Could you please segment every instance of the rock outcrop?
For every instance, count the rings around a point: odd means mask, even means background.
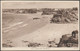
[[[69,10],[65,9],[61,9],[57,11],[57,13],[56,15],[55,13],[51,19],[51,23],[70,23],[74,22],[78,20],[78,10],[69,9],[71,10]]]
[[[68,34],[64,35],[62,35],[62,39],[61,37],[59,44],[58,45],[58,47],[78,47],[78,30],[76,30],[72,32],[72,35]]]

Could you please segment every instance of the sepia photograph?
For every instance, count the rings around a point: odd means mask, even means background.
[[[3,50],[5,48],[18,48],[16,49],[26,48],[26,50],[29,49],[53,49],[54,51],[54,48],[60,48],[64,49],[65,48],[69,48],[78,49],[79,45],[79,1],[55,1],[51,2],[43,1],[29,1],[25,2],[21,1],[5,1],[1,2],[2,6],[1,5],[2,9],[1,7],[2,14],[1,19],[2,22],[1,25],[2,25],[1,29],[2,43],[1,42]]]

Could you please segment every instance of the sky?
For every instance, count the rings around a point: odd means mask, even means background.
[[[19,1],[14,1],[16,2],[12,1],[14,2],[10,1],[6,1],[8,2],[2,2],[2,9],[15,9],[20,8],[18,9],[23,8],[66,8],[79,7],[79,2],[77,1],[59,1],[47,2],[48,1],[44,2],[39,2],[41,1],[37,2],[28,2],[24,1],[26,2],[21,1],[23,2]]]

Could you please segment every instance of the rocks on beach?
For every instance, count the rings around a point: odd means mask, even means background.
[[[71,33],[73,34],[68,36],[68,34],[64,35],[62,35],[62,39],[61,37],[59,44],[58,43],[58,47],[78,47],[78,30],[75,30]]]
[[[61,9],[57,11],[56,14],[54,14],[51,20],[52,23],[70,23],[74,22],[78,20],[78,15],[77,14],[78,10],[73,10],[75,9],[70,10],[66,9]]]

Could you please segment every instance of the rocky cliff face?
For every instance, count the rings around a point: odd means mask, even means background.
[[[59,45],[58,43],[58,47],[78,47],[78,30],[74,30],[71,35],[69,34],[63,35],[61,39],[60,40]]]

